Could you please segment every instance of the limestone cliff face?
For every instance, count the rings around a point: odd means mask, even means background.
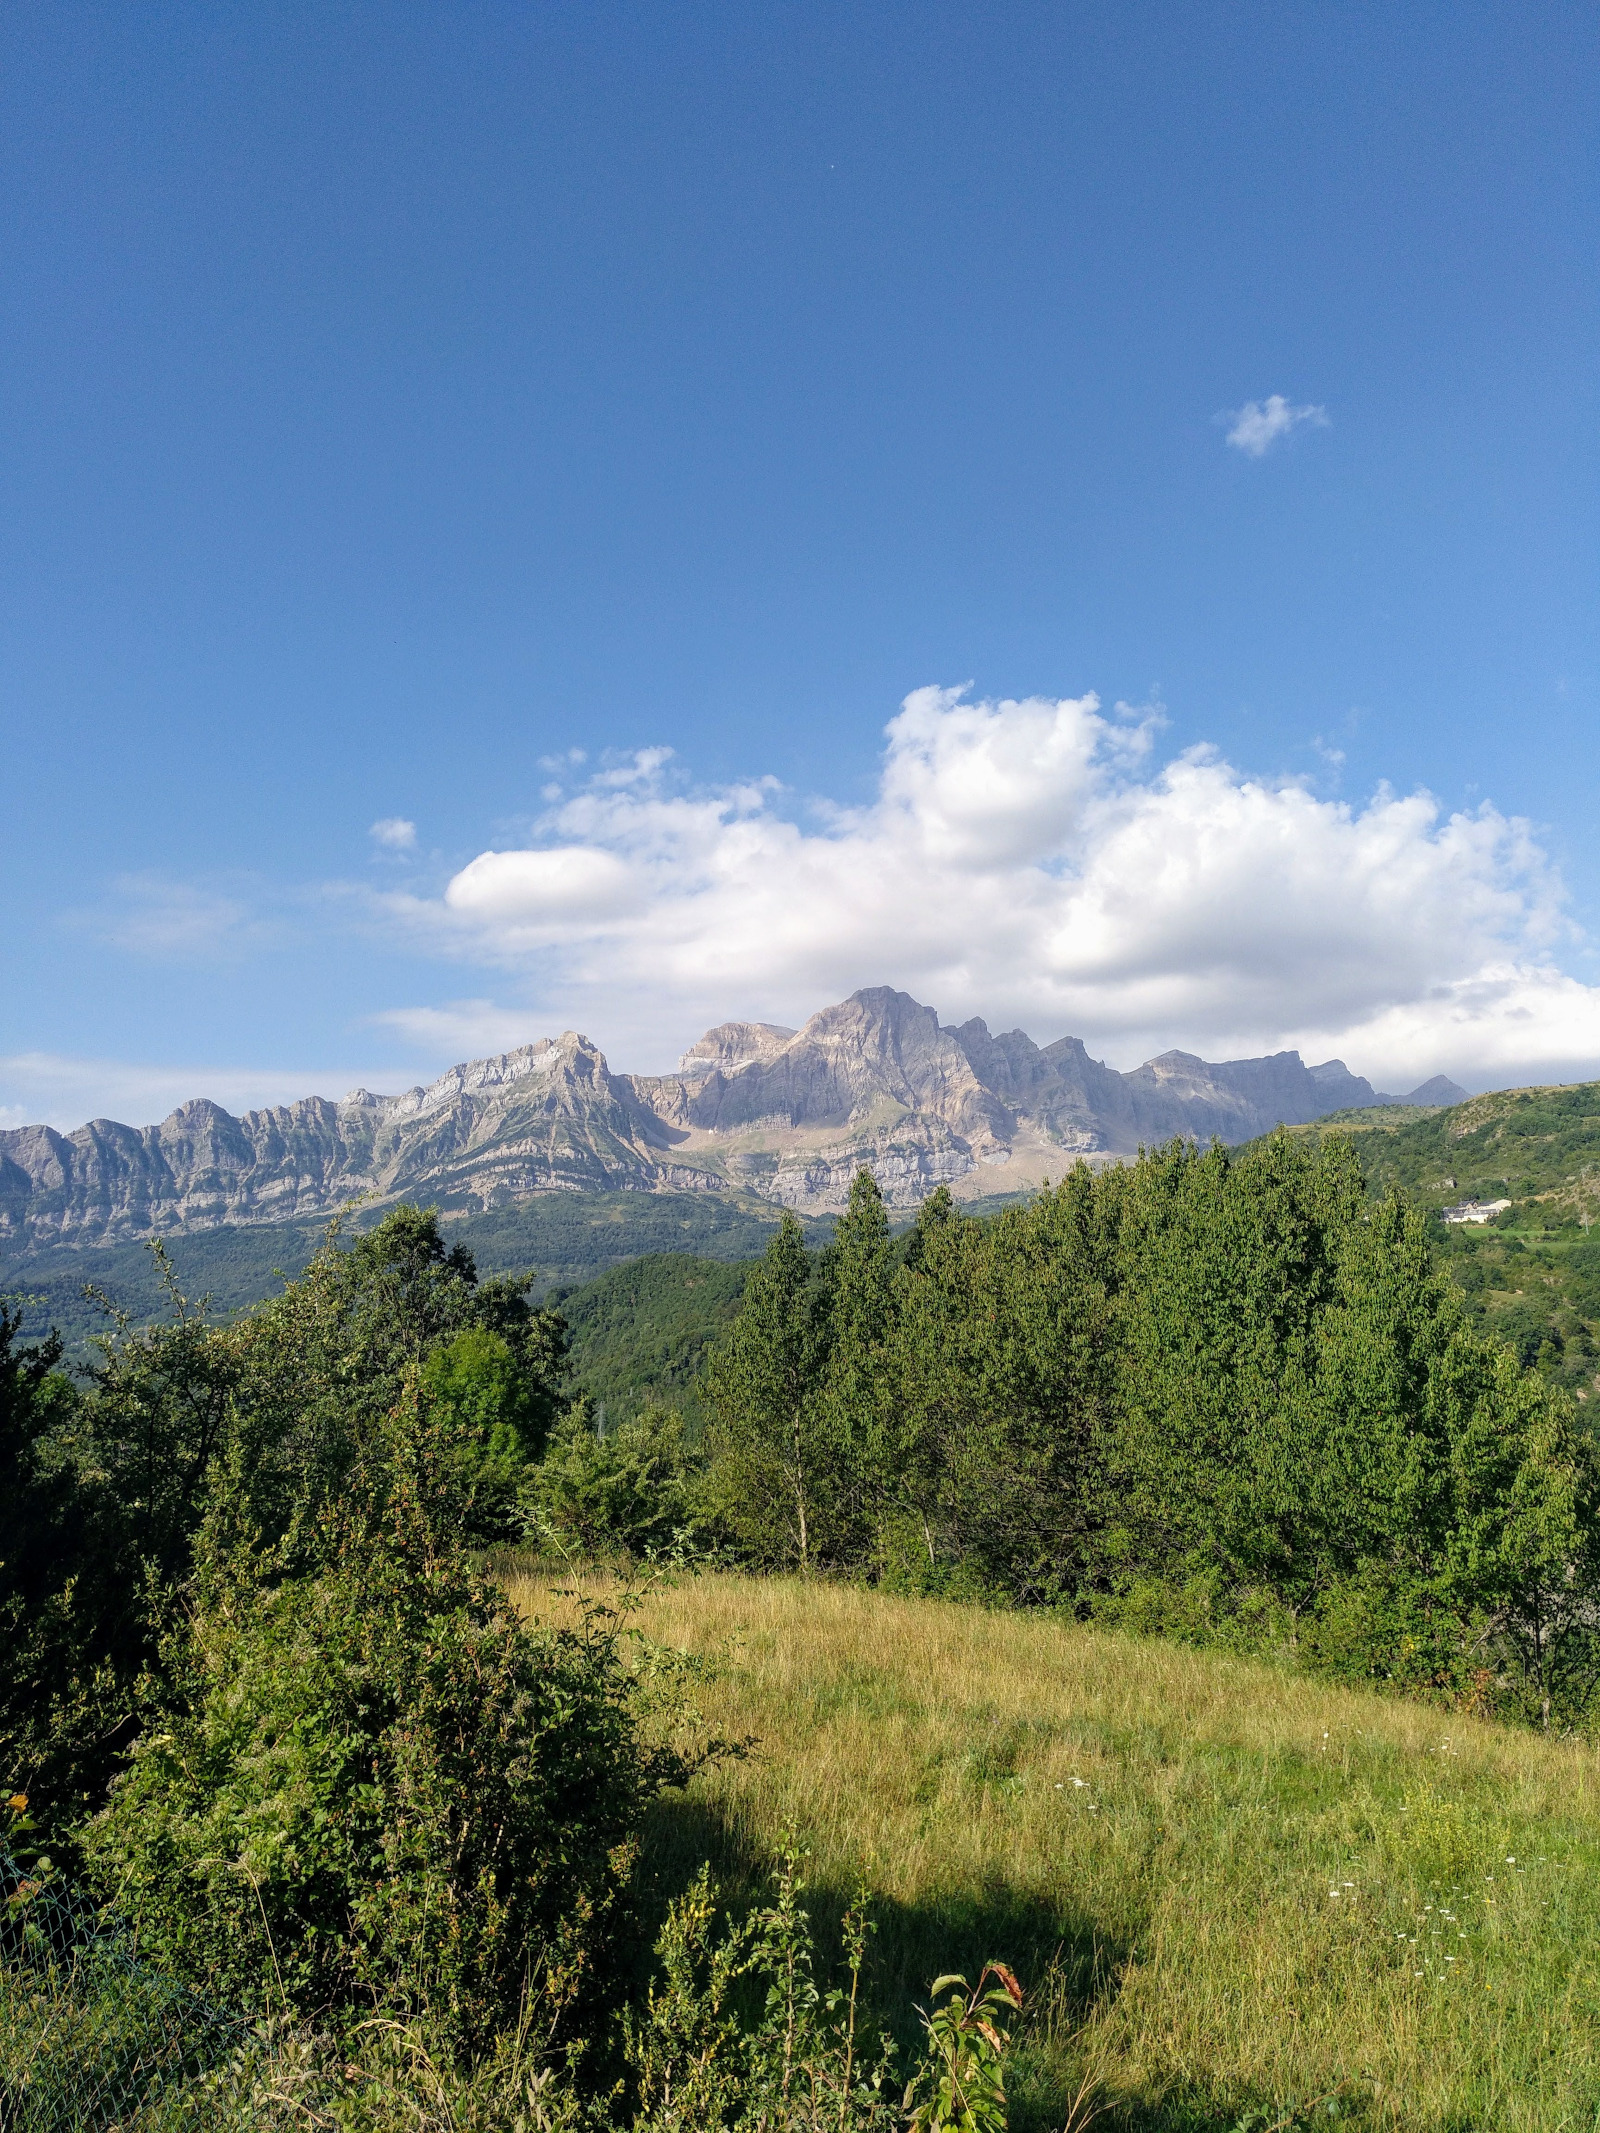
[[[980,1082],[955,1034],[942,1030],[934,1011],[889,988],[872,988],[812,1017],[799,1033],[781,1033],[764,1024],[723,1026],[742,1033],[756,1027],[767,1033],[767,1042],[749,1047],[743,1060],[711,1059],[704,1049],[725,1035],[714,1030],[694,1051],[691,1073],[633,1083],[639,1098],[684,1127],[725,1134],[769,1124],[778,1129],[849,1126],[872,1116],[884,1122],[896,1114],[918,1113],[968,1138],[1009,1132],[1012,1123],[1004,1105]],[[745,1048],[742,1038],[728,1052]]]
[[[332,1212],[356,1196],[483,1205],[541,1190],[658,1186],[670,1152],[671,1130],[635,1102],[626,1078],[612,1076],[602,1055],[585,1038],[571,1032],[509,1054],[457,1068],[430,1086],[387,1097],[359,1090],[337,1103],[316,1097],[235,1118],[204,1098],[185,1105],[158,1126],[135,1129],[99,1119],[67,1136],[44,1127],[0,1133],[0,1242],[8,1246],[97,1242]]]
[[[719,1025],[708,1032],[682,1056],[679,1069],[679,1078],[693,1079],[715,1070],[730,1074],[775,1056],[796,1036],[794,1029],[772,1024],[735,1021]]]
[[[575,1031],[454,1068],[431,1084],[391,1096],[356,1090],[338,1103],[318,1097],[236,1118],[202,1097],[146,1129],[98,1119],[66,1136],[41,1126],[0,1133],[0,1248],[108,1241],[332,1212],[356,1196],[482,1208],[545,1191],[736,1189],[810,1212],[841,1207],[856,1168],[867,1162],[893,1206],[914,1206],[939,1183],[966,1195],[1017,1189],[1063,1173],[1079,1157],[1109,1161],[1178,1134],[1231,1141],[1379,1099],[1337,1061],[1308,1070],[1295,1053],[1215,1065],[1172,1051],[1125,1075],[1096,1061],[1070,1036],[1042,1048],[1018,1029],[995,1036],[980,1019],[946,1029],[933,1010],[890,988],[870,988],[814,1016],[797,1032],[766,1023],[729,1022],[707,1033],[669,1076],[614,1075],[598,1049]]]

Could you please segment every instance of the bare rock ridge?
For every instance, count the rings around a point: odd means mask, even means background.
[[[1343,1109],[1395,1102],[1442,1105],[1466,1096],[1441,1076],[1404,1098],[1383,1097],[1336,1060],[1308,1069],[1295,1052],[1217,1065],[1174,1050],[1125,1075],[1094,1060],[1074,1037],[1041,1048],[1019,1030],[993,1035],[981,1019],[946,1028],[933,1010],[890,988],[869,988],[813,1016],[799,1032],[764,1023],[728,1022],[706,1033],[669,1076],[615,1075],[598,1049],[575,1031],[455,1067],[428,1086],[389,1096],[358,1089],[337,1103],[317,1096],[237,1118],[200,1097],[155,1126],[135,1128],[100,1119],[64,1135],[42,1125],[0,1132],[0,1246],[15,1251],[54,1243],[93,1244],[329,1213],[359,1194],[381,1203],[409,1198],[460,1209],[504,1205],[546,1191],[733,1189],[815,1213],[840,1207],[857,1166],[869,1163],[891,1205],[913,1206],[940,1182],[964,1196],[1026,1188],[1084,1158],[1106,1162],[1179,1134],[1234,1142]]]

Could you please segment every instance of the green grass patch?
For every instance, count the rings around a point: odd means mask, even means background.
[[[652,1597],[643,1621],[650,1636],[713,1660],[700,1700],[708,1723],[755,1745],[655,1813],[646,1858],[659,1902],[710,1856],[736,1906],[755,1900],[789,1817],[812,1845],[819,1905],[837,1913],[863,1868],[876,1892],[876,1995],[886,2011],[924,1997],[933,1974],[1000,1956],[1021,1970],[1031,2007],[1012,2097],[1021,2133],[1059,2126],[1086,2071],[1100,2070],[1106,2127],[1137,2133],[1230,2133],[1251,2110],[1275,2116],[1331,2092],[1347,2125],[1528,2133],[1593,2125],[1600,2105],[1600,1766],[1593,1750],[1318,1682],[1251,1661],[1073,1625],[818,1582],[702,1575]],[[516,1596],[541,1615],[566,1605],[530,1579]]]

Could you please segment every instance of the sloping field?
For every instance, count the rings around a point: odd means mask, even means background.
[[[1600,2113],[1600,1765],[1592,1750],[1292,1677],[1262,1665],[1020,1616],[817,1583],[705,1575],[653,1595],[639,1618],[651,1639],[715,1659],[697,1700],[717,1731],[757,1737],[749,1758],[708,1773],[657,1814],[648,1860],[663,1890],[681,1885],[708,1854],[738,1904],[756,1889],[788,1817],[811,1846],[818,1898],[836,1909],[864,1870],[876,1896],[878,1997],[898,2017],[938,1971],[1009,1958],[1030,1990],[1032,2025],[1013,2080],[1014,2126],[1060,2128],[1085,2067],[1102,2069],[1103,2127],[1222,2130],[1269,2123],[1334,2091],[1343,2124],[1430,2129],[1591,2129]],[[513,1582],[522,1607],[548,1619],[567,1607],[541,1580]]]

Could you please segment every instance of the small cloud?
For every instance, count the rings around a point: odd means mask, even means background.
[[[1324,406],[1310,404],[1293,406],[1280,394],[1272,394],[1263,401],[1250,401],[1238,410],[1226,412],[1216,419],[1229,423],[1226,442],[1252,457],[1260,458],[1276,443],[1299,426],[1327,427],[1331,421]]]
[[[665,764],[674,757],[674,749],[666,746],[652,746],[632,752],[618,759],[607,756],[608,768],[597,774],[593,782],[597,787],[619,789],[637,785],[647,785],[656,780]]]
[[[377,819],[370,827],[369,834],[381,848],[391,851],[407,851],[415,849],[417,834],[415,822],[399,817]]]
[[[155,874],[130,874],[117,877],[112,885],[116,901],[96,913],[76,914],[75,919],[115,947],[156,958],[211,958],[237,954],[265,939],[269,929],[253,916],[245,903],[205,883],[175,881]]]

